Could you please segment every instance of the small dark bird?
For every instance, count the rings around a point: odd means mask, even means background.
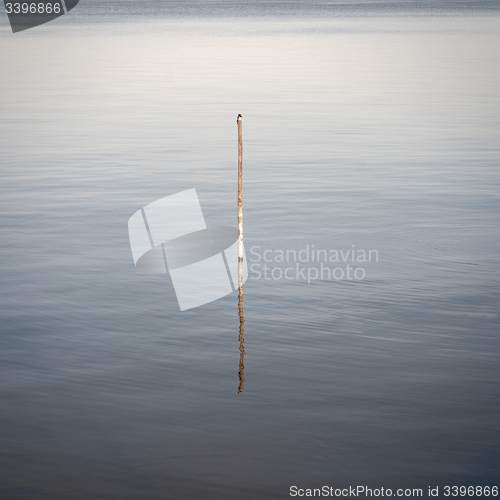
[[[242,115],[240,114],[238,114],[236,122],[237,123],[242,119]]]

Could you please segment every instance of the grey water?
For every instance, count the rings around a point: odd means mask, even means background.
[[[290,488],[361,487],[398,489],[438,487],[442,499],[445,486],[500,486],[499,378],[500,230],[500,5],[495,1],[147,2],[82,0],[72,12],[42,26],[13,35],[3,9],[0,20],[0,499],[290,499]],[[240,355],[238,293],[181,313],[169,275],[143,274],[134,269],[126,222],[140,207],[171,194],[195,187],[208,225],[236,226],[237,148],[236,114],[243,114],[243,199],[245,248],[251,271],[244,288],[244,390],[238,395]],[[321,265],[344,270],[349,263],[362,279],[302,276],[299,269],[321,269]],[[371,262],[351,261],[361,251],[373,251]],[[339,256],[339,262],[322,261],[316,250]],[[303,261],[280,262],[286,252],[303,256]]]

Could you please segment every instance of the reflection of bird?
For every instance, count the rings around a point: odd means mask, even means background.
[[[238,114],[236,123],[237,121],[237,124],[240,120],[241,122],[242,117],[242,116],[243,115],[239,114]]]

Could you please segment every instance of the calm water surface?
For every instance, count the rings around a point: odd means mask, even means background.
[[[291,485],[307,488],[355,486],[421,488],[449,485],[499,485],[499,408],[500,200],[499,143],[500,11],[496,2],[231,2],[167,2],[145,6],[132,2],[82,2],[70,14],[43,26],[12,35],[4,13],[0,18],[0,320],[0,498],[5,499],[286,499]],[[236,113],[244,116],[244,198],[245,242],[249,258],[266,250],[341,249],[377,249],[379,259],[362,265],[367,276],[361,280],[258,279],[254,271],[245,286],[245,387],[238,395],[239,325],[236,293],[191,311],[180,312],[169,275],[142,275],[134,269],[126,225],[133,212],[157,199],[195,186],[208,224],[236,226]]]

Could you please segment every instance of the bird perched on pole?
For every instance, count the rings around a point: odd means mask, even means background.
[[[236,122],[237,123],[242,119],[242,115],[240,114],[238,114]]]

